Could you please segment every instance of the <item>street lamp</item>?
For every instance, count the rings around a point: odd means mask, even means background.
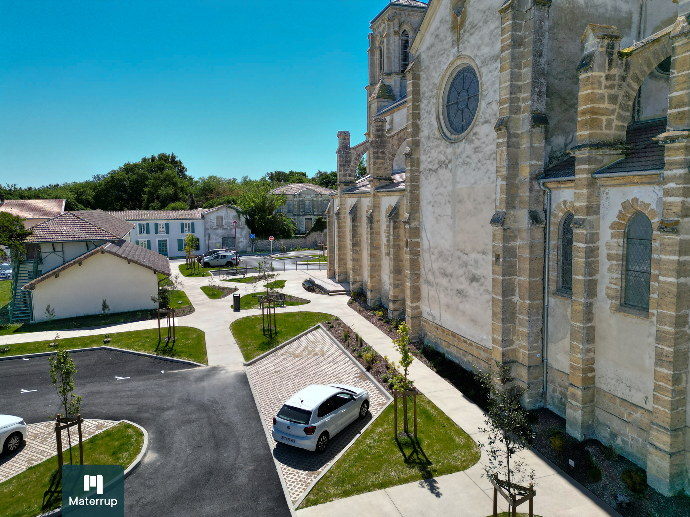
[[[235,220],[233,221],[234,231],[234,250],[236,253],[236,230],[238,222],[239,221]]]

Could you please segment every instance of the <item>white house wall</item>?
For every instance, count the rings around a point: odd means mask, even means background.
[[[462,33],[459,47],[461,55],[469,56],[477,64],[482,88],[480,106],[474,126],[465,139],[457,143],[449,143],[440,135],[436,117],[438,89],[445,86],[440,82],[446,70],[459,54],[451,24],[449,0],[443,0],[421,44],[419,55],[421,66],[421,111],[426,115],[421,118],[421,204],[421,291],[422,317],[485,346],[491,346],[492,316],[491,300],[492,276],[491,262],[492,238],[489,223],[495,208],[496,135],[494,129],[498,114],[498,104],[500,41],[500,18],[497,13],[503,0],[472,2]]]
[[[40,243],[42,260],[41,271],[43,273],[50,271],[88,252],[105,243],[107,241],[94,241],[78,242],[73,242]]]
[[[157,295],[158,281],[156,273],[149,269],[133,263],[128,264],[126,260],[104,253],[90,257],[83,261],[81,266],[76,265],[60,272],[57,278],[51,277],[37,285],[32,294],[34,317],[34,321],[47,321],[46,310],[48,304],[55,312],[55,319],[101,314],[103,298],[107,301],[111,313],[124,312],[156,308],[157,304],[150,298]]]
[[[147,240],[150,241],[150,250],[158,252],[158,241],[167,240],[168,252],[167,256],[172,258],[185,256],[184,250],[179,251],[178,240],[185,240],[189,233],[183,231],[182,224],[187,223],[189,224],[194,223],[194,235],[199,238],[199,243],[200,249],[194,253],[203,254],[206,250],[204,239],[204,221],[200,219],[188,220],[160,220],[138,221],[128,221],[135,225],[130,234],[129,240],[134,243]],[[168,233],[155,233],[155,225],[168,223]],[[149,233],[144,232],[140,233],[140,224],[146,225],[148,223]]]

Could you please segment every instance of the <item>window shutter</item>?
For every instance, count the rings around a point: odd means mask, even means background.
[[[191,233],[195,233],[195,226],[194,222],[191,222]]]
[[[170,233],[169,228],[169,223],[165,223],[165,233],[168,234]]]
[[[138,247],[140,245],[140,241],[139,240],[135,240],[137,241],[135,242]]]
[[[148,221],[146,224],[146,234],[150,234],[150,227]]]
[[[195,244],[195,250],[200,250],[200,239],[196,239]]]
[[[178,251],[184,251],[184,240],[182,239],[177,239],[178,245]]]
[[[146,241],[147,245],[147,249],[151,250],[151,241],[149,240]]]
[[[180,228],[180,233],[184,233],[184,222],[180,223],[181,227]]]

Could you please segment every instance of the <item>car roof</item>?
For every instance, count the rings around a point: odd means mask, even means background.
[[[324,401],[333,395],[344,390],[332,386],[318,385],[310,385],[298,392],[287,400],[285,404],[294,407],[308,410],[312,410],[319,406]]]
[[[16,416],[8,415],[4,415],[0,414],[0,428],[1,428],[7,425],[14,424],[18,423],[22,421],[22,418]]]

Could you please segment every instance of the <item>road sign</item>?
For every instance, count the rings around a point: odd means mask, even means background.
[[[250,237],[251,239],[255,239],[255,234],[251,234]]]
[[[236,221],[235,219],[233,222],[234,225],[237,225],[238,223],[237,219]]]
[[[273,241],[274,239],[274,237],[273,236],[269,236],[269,241]]]

